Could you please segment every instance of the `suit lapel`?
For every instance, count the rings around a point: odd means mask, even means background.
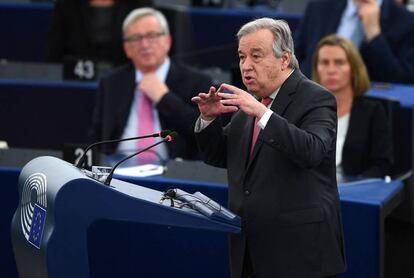
[[[297,68],[282,85],[277,95],[270,108],[272,110],[278,115],[283,116],[286,109],[292,101],[292,96],[296,91],[296,87],[298,82],[303,76],[301,72]],[[263,136],[262,132],[260,132],[255,146],[252,155],[251,159],[248,159],[247,169],[251,164],[257,155],[263,144]],[[250,133],[251,135],[254,123],[254,118],[250,117],[252,119],[250,125]]]
[[[135,94],[136,86],[138,85],[136,82],[135,68],[133,67],[131,67],[125,77],[127,79],[125,85],[127,89],[126,90],[128,93],[128,97],[126,98],[127,102],[126,102],[128,107],[130,107],[132,103]]]
[[[365,115],[366,110],[363,109],[363,105],[361,108],[361,97],[355,97],[352,107],[348,126],[348,130],[345,137],[342,155],[342,160],[345,161],[348,159],[347,154],[351,154],[352,152],[346,149],[355,142],[358,142],[358,137],[360,136],[362,128],[366,123],[362,119],[366,119],[368,115]]]
[[[122,130],[123,131],[125,127],[129,117],[129,112],[130,112],[135,93],[136,86],[135,73],[135,67],[131,64],[122,76],[122,78],[119,83],[115,85],[115,92],[121,92],[125,95],[123,97],[119,96],[120,104],[118,110],[119,112]]]
[[[243,122],[243,127],[240,129],[246,131],[247,136],[242,136],[242,146],[246,146],[243,148],[248,151],[243,152],[241,157],[243,168],[247,168],[250,163],[251,159],[250,158],[250,151],[252,138],[253,134],[253,130],[255,122],[255,118],[250,116],[247,116],[246,114],[242,114],[246,117],[245,118],[242,122]],[[256,150],[256,145],[255,148]]]
[[[175,91],[175,84],[180,81],[179,79],[179,75],[177,71],[177,67],[173,61],[171,61],[169,70],[165,82],[167,85],[171,90],[171,91]]]

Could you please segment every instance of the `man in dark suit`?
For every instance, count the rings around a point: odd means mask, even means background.
[[[402,83],[414,83],[414,14],[408,11],[391,0],[382,0],[382,4],[378,5],[379,0],[323,0],[310,2],[307,7],[295,36],[296,55],[301,64],[301,68],[306,75],[310,77],[312,55],[319,40],[324,36],[335,33],[357,42],[356,46],[360,51],[369,73],[371,79],[375,81]]]
[[[170,61],[168,55],[171,45],[171,39],[167,21],[162,13],[152,8],[142,8],[132,11],[126,18],[123,25],[125,54],[131,59],[132,63],[120,67],[109,74],[100,81],[93,121],[92,136],[93,140],[103,140],[137,136],[156,132],[162,129],[170,129],[178,132],[180,136],[168,145],[168,150],[164,144],[156,150],[164,159],[169,158],[181,157],[187,159],[194,159],[198,157],[192,125],[198,115],[196,105],[191,102],[191,97],[199,92],[207,90],[212,83],[211,78],[194,70]],[[136,142],[128,141],[112,147],[108,152],[128,152],[137,150]],[[142,115],[143,110],[140,104],[145,102],[150,102],[152,111]],[[145,132],[140,132],[141,128],[146,126],[150,115],[152,118],[153,126]]]
[[[339,198],[335,174],[336,114],[335,98],[327,91],[302,75],[295,57],[290,29],[285,21],[263,18],[246,24],[238,31],[240,67],[243,82],[253,95],[232,85],[222,84],[218,90],[211,86],[209,93],[201,93],[192,100],[198,104],[201,115],[195,123],[196,137],[205,162],[228,170],[229,194],[229,208],[242,217],[242,234],[230,236],[231,277],[277,278],[329,277],[345,271],[345,260]],[[220,122],[221,115],[228,112],[235,112],[230,123],[223,128]]]

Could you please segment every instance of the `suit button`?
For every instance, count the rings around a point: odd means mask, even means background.
[[[245,190],[244,193],[244,195],[248,196],[250,193],[250,191],[249,190]]]
[[[275,140],[273,139],[269,139],[269,143],[274,143]]]

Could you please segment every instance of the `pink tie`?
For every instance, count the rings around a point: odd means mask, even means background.
[[[257,124],[260,119],[256,118],[255,119],[255,123],[254,123],[252,139],[251,144],[250,152],[250,156],[252,155],[253,151],[255,145],[259,134],[261,129]],[[262,99],[261,103],[265,105],[266,107],[272,102],[272,98],[268,97],[266,97]]]
[[[143,93],[139,93],[138,108],[138,136],[148,135],[154,133],[154,119],[151,100]],[[139,162],[143,164],[148,163],[153,163],[157,161],[157,157],[153,151],[155,149],[151,149],[145,152],[138,155]],[[137,140],[137,144],[138,150],[142,150],[150,145],[156,143],[154,137]]]

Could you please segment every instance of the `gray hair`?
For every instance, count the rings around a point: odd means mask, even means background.
[[[291,60],[288,66],[293,69],[298,69],[299,65],[294,53],[294,45],[292,35],[289,26],[286,21],[282,20],[277,20],[270,18],[260,18],[245,24],[240,29],[237,34],[238,41],[244,36],[262,29],[266,29],[272,32],[274,39],[272,45],[273,50],[276,57],[280,58],[285,51],[291,54]]]
[[[145,8],[139,8],[134,10],[130,12],[124,20],[123,23],[122,27],[124,39],[125,38],[127,37],[127,30],[129,26],[143,17],[148,16],[152,16],[156,17],[160,25],[162,32],[167,35],[170,34],[169,26],[165,16],[159,11],[155,9],[147,7],[143,7]]]

